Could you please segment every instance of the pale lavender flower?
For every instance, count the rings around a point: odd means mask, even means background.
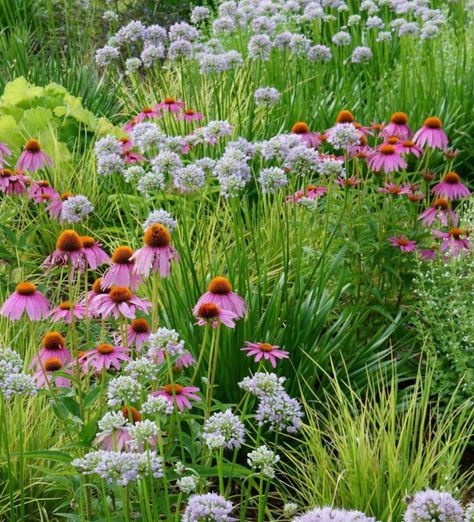
[[[262,472],[263,476],[270,479],[274,478],[275,474],[274,468],[281,458],[271,450],[264,445],[261,445],[253,451],[248,453],[247,460],[248,464],[251,468]]]
[[[292,39],[293,35],[291,32],[286,31],[281,33],[280,33],[275,37],[274,42],[275,47],[282,50],[289,48],[290,43]]]
[[[118,49],[111,46],[107,45],[97,50],[95,55],[95,59],[97,64],[99,68],[104,68],[108,66],[112,63],[120,58],[120,54]]]
[[[338,123],[327,132],[327,142],[329,143],[337,150],[345,149],[350,146],[359,144],[361,137],[360,133],[352,123]]]
[[[351,42],[351,37],[349,33],[342,31],[340,31],[333,35],[332,40],[332,41],[335,45],[340,46],[349,45]]]
[[[189,164],[174,171],[173,176],[173,183],[178,190],[183,193],[188,193],[197,191],[205,185],[205,171],[197,165],[193,164]]]
[[[119,29],[116,36],[122,45],[128,44],[132,44],[139,41],[143,39],[146,34],[146,28],[142,22],[138,21],[131,21],[125,26]]]
[[[90,202],[86,196],[80,195],[71,196],[63,202],[62,206],[61,215],[61,220],[66,221],[70,223],[78,223],[85,219],[88,215],[94,211],[94,206]]]
[[[147,27],[143,36],[145,44],[147,44],[159,46],[164,44],[167,38],[167,33],[165,29],[159,25],[154,24]]]
[[[428,489],[428,490],[417,492],[409,503],[404,516],[404,522],[463,522],[463,512],[459,503],[448,493]]]
[[[172,233],[178,223],[176,221],[169,212],[163,209],[158,209],[150,212],[147,218],[142,225],[145,232],[151,224],[161,224],[165,226]]]
[[[235,20],[229,16],[221,16],[215,19],[212,25],[212,30],[213,34],[218,35],[233,33],[236,29]]]
[[[204,6],[197,6],[195,7],[194,7],[191,13],[191,22],[194,24],[198,24],[206,20],[210,17],[211,12],[210,9]]]
[[[324,45],[316,45],[311,47],[308,51],[307,56],[308,60],[315,62],[321,62],[325,63],[330,61],[332,58],[332,54],[331,49]]]
[[[255,102],[257,106],[262,106],[271,107],[277,104],[280,98],[281,94],[276,88],[272,87],[263,87],[255,90],[254,94]]]
[[[253,31],[257,34],[265,34],[270,36],[274,33],[276,26],[275,22],[270,17],[264,16],[259,16],[252,21],[252,27]]]
[[[301,425],[301,419],[303,415],[300,404],[297,400],[292,398],[284,391],[280,391],[274,394],[262,395],[256,411],[255,418],[259,426],[269,423],[269,429],[273,431],[281,431],[291,433],[297,432]]]
[[[122,173],[124,169],[124,165],[121,156],[114,154],[101,154],[97,160],[97,173],[103,176],[107,176],[111,175],[115,173]]]
[[[294,34],[291,39],[289,44],[289,48],[291,52],[298,56],[302,56],[307,54],[311,46],[311,41],[303,35],[299,34]]]
[[[341,509],[337,509],[330,507],[325,507],[321,508],[317,507],[303,515],[294,519],[293,522],[377,522],[375,518],[369,517],[362,512],[354,511],[348,511]]]
[[[145,414],[152,415],[170,415],[174,409],[173,404],[169,401],[167,397],[162,395],[149,395],[146,401],[142,405],[141,411]]]
[[[278,189],[288,184],[288,179],[286,174],[284,170],[280,168],[276,167],[270,167],[261,170],[258,180],[262,188],[262,193],[274,193]]]
[[[162,44],[156,45],[148,44],[141,53],[140,58],[143,63],[144,67],[149,68],[153,66],[157,61],[165,57],[165,52],[164,48]]]
[[[353,51],[351,58],[352,63],[367,63],[372,59],[373,55],[373,53],[371,49],[367,47],[356,47]]]
[[[109,406],[121,406],[122,404],[129,405],[140,400],[142,389],[141,384],[131,377],[127,376],[120,376],[110,380],[108,385],[107,394]]]
[[[367,29],[383,29],[384,27],[384,22],[380,17],[376,16],[369,16],[366,22],[366,25]]]
[[[199,482],[197,477],[193,475],[189,475],[191,476],[186,476],[181,478],[176,481],[176,485],[181,493],[189,494],[197,490],[198,482]]]
[[[169,33],[168,33],[170,41],[174,42],[178,40],[187,40],[192,42],[198,39],[200,34],[196,28],[189,24],[185,22],[180,22],[172,25],[169,29]]]
[[[237,415],[233,414],[228,408],[225,412],[219,412],[212,415],[209,419],[205,421],[202,436],[206,445],[212,449],[216,449],[219,447],[223,447],[227,449],[236,449],[240,448],[244,441],[245,437],[245,429],[243,423]],[[215,445],[216,439],[216,435],[219,439],[219,445]]]
[[[257,372],[251,377],[245,377],[242,381],[238,383],[239,387],[252,394],[260,398],[264,396],[277,394],[285,390],[283,386],[286,377],[278,377],[275,373]]]
[[[272,48],[272,43],[270,39],[267,35],[256,35],[251,38],[249,42],[248,47],[249,56],[253,59],[260,59],[264,61],[268,61],[269,60]]]
[[[233,508],[232,503],[216,493],[206,493],[208,494],[196,495],[192,495],[189,500],[183,516],[183,522],[202,522],[206,521],[211,522],[226,522],[234,520],[230,515]]]
[[[135,57],[131,57],[133,58],[128,58],[125,63],[125,70],[127,74],[131,74],[137,72],[140,68],[142,66],[142,62],[139,58]]]
[[[193,51],[193,45],[187,40],[183,39],[179,39],[170,43],[170,47],[169,45],[168,55],[171,60],[175,60],[183,58],[191,58]]]

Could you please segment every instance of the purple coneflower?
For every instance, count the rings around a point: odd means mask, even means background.
[[[400,185],[400,186],[390,182],[384,184],[384,187],[378,188],[379,193],[380,192],[385,193],[393,195],[401,195],[408,194],[412,191],[411,190],[409,185]]]
[[[52,166],[53,164],[52,159],[44,152],[41,149],[40,143],[35,139],[30,139],[25,143],[23,151],[16,164],[16,168],[20,170],[26,170],[35,171],[39,169],[44,169],[45,165]]]
[[[195,359],[190,352],[189,352],[185,350],[183,354],[178,357],[174,362],[174,368],[179,371],[183,369],[191,366],[195,363]]]
[[[405,169],[407,167],[407,163],[399,153],[394,145],[386,144],[380,145],[368,155],[368,165],[371,170],[378,172],[382,170],[387,173],[401,169]]]
[[[455,256],[459,255],[459,253],[465,250],[470,250],[470,244],[468,240],[464,236],[467,234],[461,229],[456,227],[451,229],[447,232],[443,232],[438,230],[432,230],[432,234],[439,238],[444,239],[440,247],[440,252],[448,252]]]
[[[188,109],[186,109],[181,115],[177,116],[176,120],[184,120],[189,122],[202,120],[204,117],[201,113]]]
[[[52,188],[47,180],[42,180],[38,181],[34,181],[28,190],[28,198],[33,200],[35,203],[39,203],[46,202],[52,200],[58,199],[59,197],[58,193]]]
[[[63,206],[63,202],[73,196],[73,194],[69,192],[65,192],[59,196],[58,194],[50,199],[50,204],[45,208],[51,218],[59,218],[61,223],[64,221],[61,215]]]
[[[241,351],[246,351],[248,356],[255,356],[255,362],[258,362],[263,359],[270,361],[272,367],[275,368],[277,363],[277,359],[283,359],[288,358],[289,353],[286,351],[280,349],[279,346],[266,343],[258,343],[246,342],[246,347],[242,348]]]
[[[142,111],[135,117],[136,123],[139,123],[147,119],[151,119],[158,118],[162,117],[162,113],[159,111],[157,107],[154,108],[146,107],[142,109]]]
[[[449,203],[447,199],[443,198],[438,198],[433,202],[432,206],[420,214],[418,218],[420,220],[427,226],[431,226],[436,219],[439,219],[444,226],[448,226],[448,218],[453,225],[457,225],[458,221],[458,217],[449,207]]]
[[[25,310],[30,320],[39,320],[47,316],[49,309],[49,302],[36,288],[35,284],[28,282],[24,282],[17,285],[14,293],[7,298],[0,309],[0,314],[14,320],[20,319]]]
[[[246,304],[243,298],[232,291],[232,287],[228,279],[221,276],[219,276],[212,279],[208,287],[208,291],[203,294],[198,300],[193,311],[196,314],[200,305],[206,303],[212,303],[217,304],[221,309],[233,312],[237,318],[243,318],[246,312]]]
[[[309,147],[316,148],[320,145],[321,141],[320,133],[315,132],[311,132],[309,126],[304,122],[297,122],[292,126],[291,133],[298,135],[301,140]]]
[[[0,190],[6,194],[10,195],[14,194],[16,195],[23,194],[26,190],[27,183],[29,178],[25,177],[22,172],[18,170],[14,170],[13,172],[9,169],[0,169]]]
[[[199,388],[191,386],[186,386],[184,387],[178,384],[169,384],[162,387],[160,391],[152,392],[151,396],[165,396],[170,404],[176,404],[179,410],[183,411],[185,407],[191,410],[192,406],[189,399],[199,401],[200,397],[195,393],[199,391]]]
[[[6,163],[5,157],[9,157],[11,156],[11,152],[9,148],[6,144],[2,143],[0,143],[0,163]]]
[[[335,181],[338,185],[345,187],[352,187],[356,186],[361,183],[361,180],[354,176],[347,178],[343,176],[339,176]]]
[[[101,315],[105,319],[112,315],[116,319],[123,316],[129,319],[134,319],[136,315],[137,310],[147,313],[152,306],[150,302],[137,296],[133,295],[131,291],[126,287],[122,286],[115,286],[110,289],[109,294],[102,294],[97,296],[94,301],[94,311]]]
[[[470,192],[468,188],[461,182],[461,178],[457,173],[453,172],[447,172],[443,177],[441,181],[432,188],[432,193],[439,197],[443,197],[443,196],[449,200],[464,198],[469,196]]]
[[[380,133],[380,136],[387,138],[391,136],[397,136],[402,140],[406,140],[411,137],[413,133],[408,125],[408,117],[406,113],[400,112],[396,112],[392,114],[390,119],[390,123],[383,128]]]
[[[138,274],[134,273],[134,261],[131,259],[133,255],[133,250],[127,246],[120,246],[112,253],[112,265],[107,269],[102,278],[102,288],[109,288],[113,286],[125,286],[135,290],[138,285],[142,280],[142,277]]]
[[[304,190],[298,190],[295,194],[287,196],[286,201],[289,202],[297,202],[303,198],[308,198],[306,199],[314,200],[320,197],[325,195],[327,192],[327,187],[321,186],[312,185],[308,185]]]
[[[109,370],[111,366],[117,370],[119,370],[123,361],[129,361],[130,357],[127,352],[129,352],[128,348],[120,346],[114,346],[110,344],[101,344],[88,352],[82,357],[87,360],[88,368],[94,368],[99,372],[104,370]]]
[[[71,360],[71,355],[65,344],[65,339],[58,331],[49,331],[43,338],[41,347],[37,355],[33,359],[30,367],[40,367],[42,363],[44,365],[45,361],[50,358],[57,358],[63,365],[68,364]]]
[[[64,372],[72,375],[72,371],[69,369],[64,369],[64,364],[58,357],[52,357],[45,360],[42,366],[39,366],[35,375],[37,386],[41,388],[48,388],[54,385],[58,387],[71,388],[71,382],[69,378],[62,375],[59,375],[55,372]]]
[[[173,98],[164,98],[166,99],[162,102],[158,103],[154,108],[156,110],[163,110],[161,111],[166,112],[170,111],[174,113],[179,113],[182,107],[183,109],[185,105],[186,104],[182,101],[177,101]]]
[[[433,249],[428,248],[424,249],[420,249],[419,252],[421,258],[425,261],[431,261],[436,259],[437,257],[437,250]]]
[[[80,320],[84,317],[85,313],[85,305],[78,303],[76,304],[69,301],[63,301],[56,307],[51,310],[48,315],[53,322],[64,321],[66,325],[70,323],[74,319]]]
[[[104,294],[108,294],[108,289],[104,289],[102,286],[102,278],[97,278],[92,285],[91,290],[87,293],[86,297],[81,300],[81,304],[85,306],[87,301],[87,315],[92,316],[98,315],[95,309],[95,298],[100,295]]]
[[[146,160],[146,158],[142,155],[137,152],[130,150],[126,151],[122,154],[123,161],[128,164],[132,164]]]
[[[135,117],[130,120],[121,128],[127,133],[133,130],[134,126],[138,123]]]
[[[414,142],[409,140],[405,140],[403,141],[399,141],[396,145],[397,152],[400,154],[413,154],[418,159],[423,153],[423,149]]]
[[[197,325],[203,326],[210,324],[213,328],[217,328],[221,323],[230,328],[235,328],[235,321],[239,318],[234,312],[222,308],[218,305],[214,303],[207,303],[203,302],[195,307],[194,312],[195,317],[198,318]]]
[[[436,117],[430,117],[425,120],[423,125],[416,133],[413,139],[420,147],[427,145],[433,148],[445,149],[448,144],[448,139],[445,133],[442,129],[442,123],[440,119]]]
[[[135,344],[136,350],[139,352],[142,346],[149,338],[151,334],[151,329],[149,324],[147,320],[140,318],[138,318],[133,320],[127,328],[127,336],[129,345]]]
[[[179,261],[179,256],[177,252],[171,244],[171,236],[167,228],[161,224],[155,223],[148,227],[143,237],[145,245],[134,253],[130,260],[135,261],[134,271],[139,274],[148,278],[150,271],[154,273],[159,271],[161,277],[167,277],[170,273],[170,269],[171,261]]]
[[[83,252],[85,256],[90,269],[95,270],[99,266],[104,263],[110,263],[110,258],[106,252],[102,249],[100,243],[96,242],[94,238],[90,236],[80,236],[83,243]]]
[[[65,266],[70,265],[72,274],[76,269],[82,272],[85,268],[86,260],[83,250],[83,244],[80,236],[73,230],[65,230],[60,235],[56,243],[56,248],[54,252],[47,257],[42,266],[48,270],[53,267],[58,266]]]
[[[412,252],[416,250],[416,241],[407,239],[406,237],[402,235],[403,236],[397,237],[392,237],[388,239],[388,240],[392,246],[398,248],[403,252]]]

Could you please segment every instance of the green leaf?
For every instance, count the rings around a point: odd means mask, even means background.
[[[0,108],[4,106],[8,107],[31,102],[35,98],[39,97],[43,94],[44,88],[30,85],[24,77],[20,77],[5,86],[4,93],[0,100]]]

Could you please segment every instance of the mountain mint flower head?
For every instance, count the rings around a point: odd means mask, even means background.
[[[329,507],[320,508],[318,507],[299,517],[294,518],[292,522],[377,522],[375,518],[369,517],[362,512],[354,511],[348,511],[341,509],[336,509]]]
[[[250,467],[257,470],[262,472],[265,477],[270,479],[274,478],[275,474],[274,468],[281,458],[269,449],[264,444],[253,451],[249,453],[247,457],[247,461]]]
[[[216,493],[206,493],[208,494],[196,495],[192,495],[190,498],[183,516],[183,522],[229,522],[235,519],[229,516],[233,508],[232,503]]]
[[[173,406],[164,395],[159,395],[155,396],[150,394],[147,399],[143,404],[141,410],[144,414],[153,415],[170,415],[173,411]]]
[[[110,380],[107,391],[108,403],[109,406],[118,406],[124,404],[128,405],[139,401],[140,399],[142,388],[141,384],[131,377],[127,376],[120,376]]]
[[[244,440],[245,434],[245,428],[239,417],[233,414],[231,410],[227,409],[226,411],[213,414],[204,424],[203,434],[203,438],[207,446],[212,449],[223,447],[227,449],[236,449],[240,448]]]
[[[262,106],[271,107],[277,104],[280,98],[281,94],[276,88],[272,87],[263,87],[255,90],[254,94],[255,102],[257,106]]]
[[[417,492],[409,503],[406,511],[404,515],[404,522],[463,522],[463,512],[459,503],[448,493],[428,489],[428,490]]]
[[[89,214],[93,212],[94,208],[90,202],[85,196],[81,195],[75,195],[77,196],[72,196],[65,200],[62,205],[61,216],[61,221],[66,221],[70,223],[78,223],[88,216]]]

